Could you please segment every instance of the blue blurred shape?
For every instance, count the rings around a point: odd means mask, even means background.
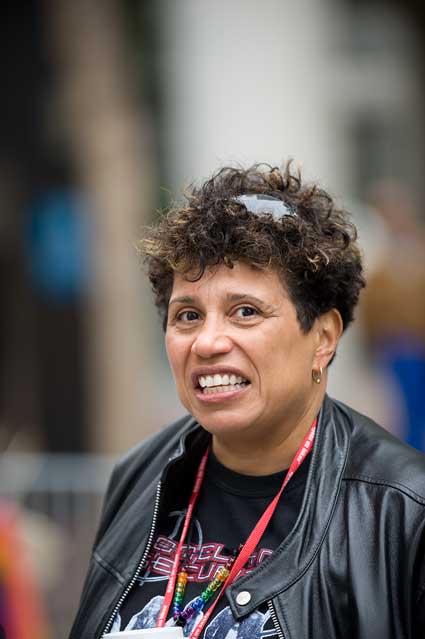
[[[38,197],[30,208],[29,215],[28,237],[29,249],[28,253],[30,277],[35,290],[53,301],[70,301],[81,296],[87,286],[89,271],[89,259],[90,233],[86,202],[79,193],[65,189],[55,189]]]

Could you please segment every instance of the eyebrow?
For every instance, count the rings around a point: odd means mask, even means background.
[[[268,304],[263,300],[251,294],[227,293],[225,297],[227,302],[235,303],[244,301],[253,303],[261,306],[271,310],[272,306]],[[185,304],[194,305],[199,302],[199,298],[190,296],[181,296],[172,299],[169,303],[169,307],[173,304]]]

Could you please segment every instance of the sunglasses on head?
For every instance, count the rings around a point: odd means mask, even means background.
[[[296,212],[292,210],[281,200],[272,196],[264,194],[245,194],[232,198],[232,199],[245,207],[247,211],[256,214],[270,213],[276,221],[285,216],[296,216]]]

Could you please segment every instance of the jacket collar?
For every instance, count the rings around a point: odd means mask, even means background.
[[[301,509],[295,526],[280,546],[251,573],[239,579],[227,589],[226,594],[234,614],[238,618],[254,611],[259,605],[291,587],[309,567],[326,535],[339,492],[349,447],[349,429],[346,421],[342,419],[334,402],[326,396],[319,415],[317,430]],[[236,598],[240,591],[248,591],[251,597],[247,605],[237,605]]]

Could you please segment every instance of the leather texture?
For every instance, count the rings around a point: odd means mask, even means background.
[[[265,602],[272,602],[283,638],[291,639],[425,639],[425,455],[406,445],[366,417],[326,396],[321,411],[302,506],[295,526],[277,550],[251,573],[229,587],[226,594],[235,616],[239,619]],[[191,417],[185,417],[167,427],[129,452],[116,466],[110,481],[78,612],[69,639],[100,639],[110,615],[136,570],[147,544],[158,481],[163,482],[159,513],[167,513],[170,507],[187,503],[195,471],[210,437]],[[251,596],[247,605],[237,605],[237,594],[247,590]]]

